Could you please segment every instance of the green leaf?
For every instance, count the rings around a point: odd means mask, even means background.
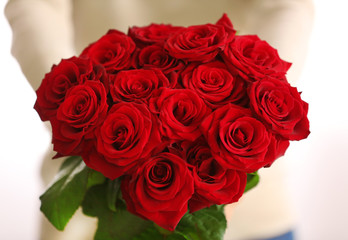
[[[257,172],[253,172],[255,173],[248,173],[247,176],[247,183],[245,188],[244,193],[255,187],[259,182],[259,176]]]
[[[185,237],[183,234],[176,232],[174,232],[174,233],[170,235],[166,238],[164,238],[162,239],[169,240],[190,240],[190,239]]]
[[[121,182],[119,178],[112,180],[108,179],[107,197],[107,201],[109,209],[112,211],[116,212],[116,205],[117,199],[120,193],[120,186]]]
[[[131,239],[134,240],[162,240],[166,238],[161,234],[160,233],[155,227],[150,227],[146,229],[141,233],[133,238]]]
[[[95,185],[102,184],[105,180],[106,179],[102,173],[96,171],[91,169],[89,169],[88,181],[87,185],[87,189],[88,189],[93,186]]]
[[[132,214],[128,212],[124,205],[122,201],[117,202],[117,206],[116,212],[111,211],[108,207],[107,198],[108,184],[94,186],[89,189],[82,204],[84,214],[91,216],[98,217],[98,228],[94,240],[119,240],[142,239],[134,237],[139,237],[140,234],[145,234],[146,230],[150,228],[154,228],[152,222],[143,219]],[[152,239],[156,240],[155,236],[154,238],[149,238]]]
[[[54,181],[44,194],[40,196],[41,204],[40,210],[41,210],[52,224],[59,230],[63,230],[68,222],[80,205],[88,188],[94,185],[102,183],[106,178],[86,166],[80,157],[68,157],[62,165]]]
[[[223,208],[219,208],[215,205],[208,208],[206,208],[193,213],[193,214],[186,213],[179,223],[175,231],[177,233],[181,234],[182,238],[188,240],[222,240],[226,229],[226,220],[224,215]]]

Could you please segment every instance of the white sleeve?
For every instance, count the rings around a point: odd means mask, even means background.
[[[52,65],[59,62],[61,58],[66,58],[74,55],[73,36],[73,26],[71,18],[71,0],[9,0],[5,8],[5,13],[13,32],[12,53],[19,63],[22,70],[27,79],[35,90],[38,88],[45,73],[49,71]]]

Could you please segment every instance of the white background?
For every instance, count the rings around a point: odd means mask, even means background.
[[[315,0],[316,14],[314,27],[310,44],[309,52],[304,71],[297,85],[299,90],[303,92],[302,96],[310,105],[309,117],[311,122],[311,135],[307,140],[292,144],[287,153],[291,160],[289,185],[297,211],[298,218],[297,235],[298,240],[307,240],[348,239],[348,139],[348,14],[348,3],[343,0]],[[11,31],[2,13],[0,19],[0,79],[1,83],[0,96],[0,240],[37,240],[39,224],[39,202],[38,197],[43,191],[39,176],[40,166],[40,161],[49,144],[50,139],[33,108],[36,96],[23,76],[16,62],[10,54]],[[3,13],[4,0],[0,6]]]

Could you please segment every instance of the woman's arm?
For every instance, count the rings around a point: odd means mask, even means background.
[[[245,28],[240,30],[245,30],[251,34],[257,34],[261,38],[269,42],[274,47],[277,49],[281,58],[293,64],[289,70],[287,76],[290,83],[295,84],[299,77],[304,64],[305,59],[307,52],[308,44],[314,18],[314,6],[312,0],[253,0],[249,4],[249,13],[247,8],[245,12],[247,18],[245,21]]]
[[[73,25],[71,21],[71,0],[9,0],[5,8],[5,14],[13,31],[12,52],[13,56],[17,59],[24,74],[30,83],[33,89],[37,89],[41,82],[45,73],[49,71],[52,65],[59,62],[61,58],[71,57],[74,53],[73,38]]]

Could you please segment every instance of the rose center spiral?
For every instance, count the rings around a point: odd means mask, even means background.
[[[164,185],[164,186],[170,183],[172,178],[172,169],[170,164],[166,162],[158,162],[157,164],[153,166],[150,172],[149,177],[152,182],[159,184]]]

